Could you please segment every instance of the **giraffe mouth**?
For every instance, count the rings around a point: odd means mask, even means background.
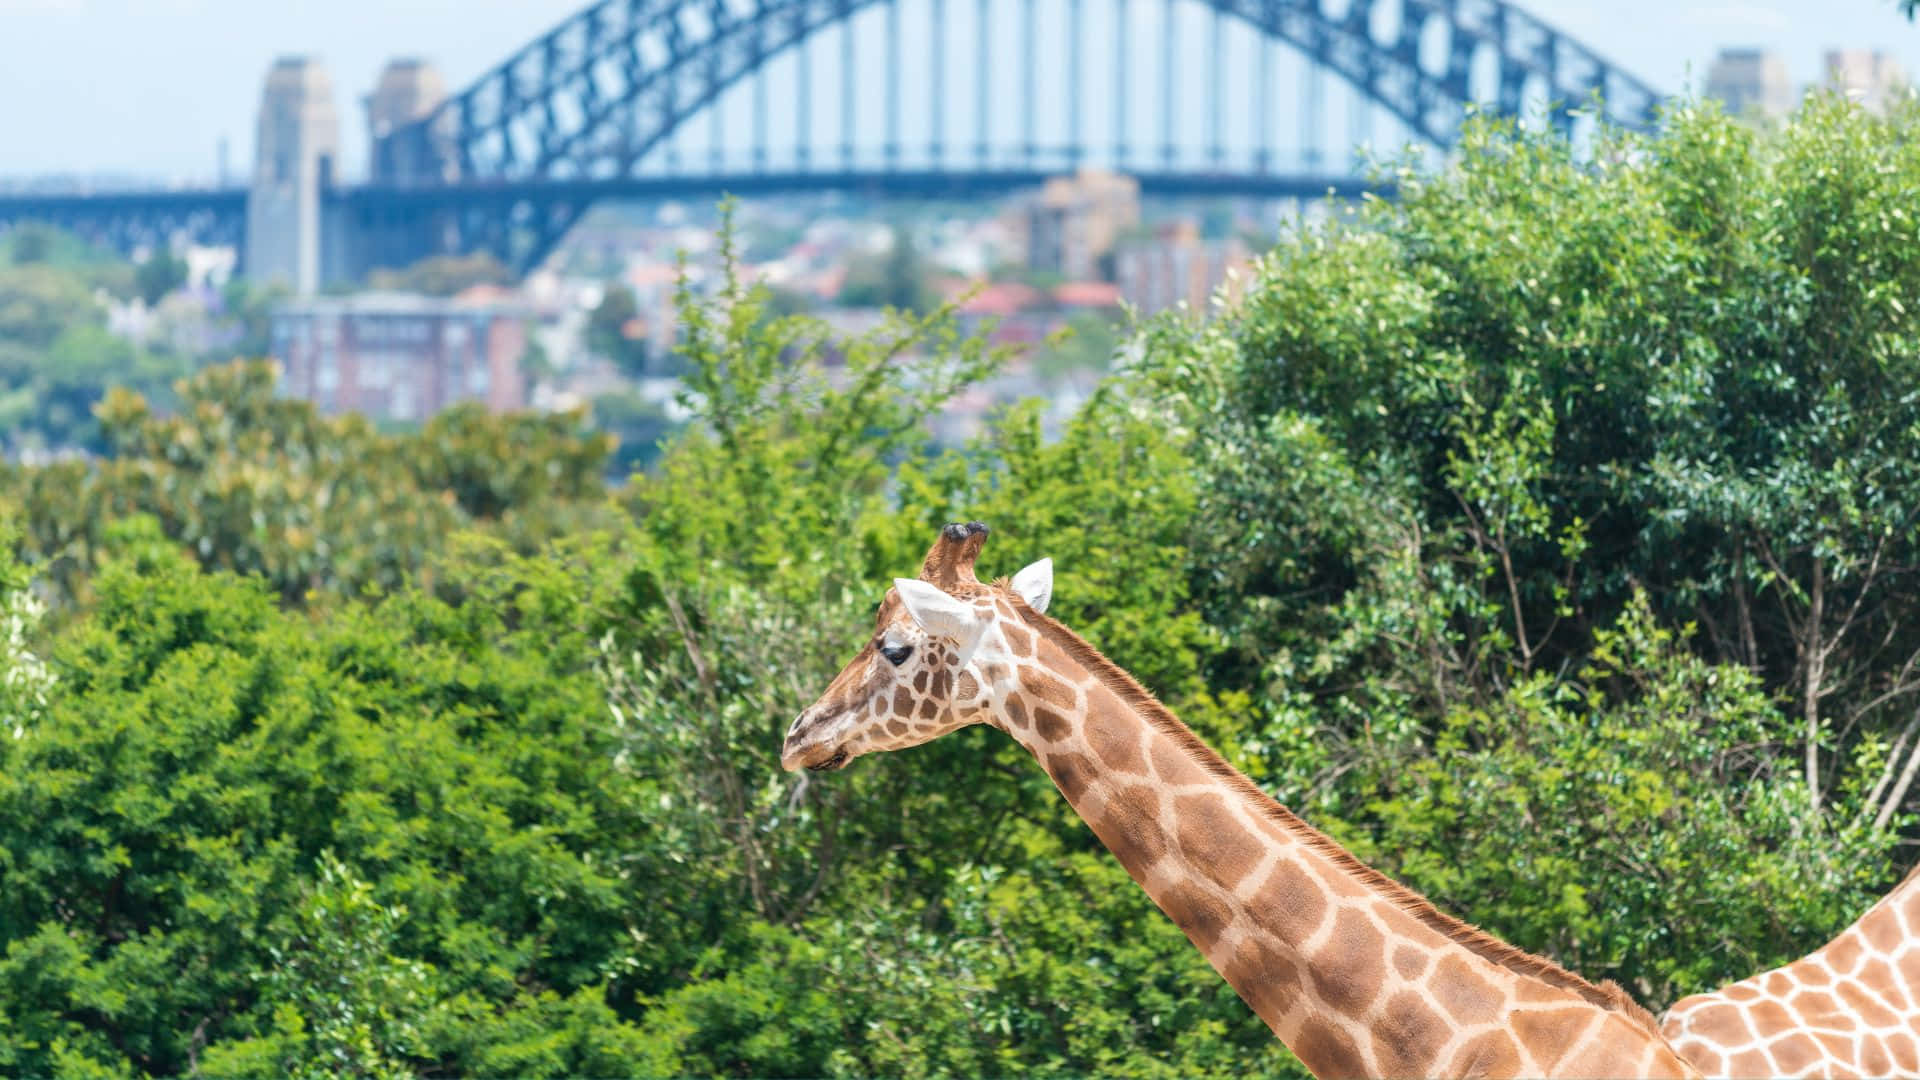
[[[843,768],[850,761],[850,756],[845,749],[839,749],[827,758],[805,766],[809,771],[818,772],[834,771]]]

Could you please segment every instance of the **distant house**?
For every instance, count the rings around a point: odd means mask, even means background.
[[[1117,308],[1121,305],[1123,297],[1119,286],[1113,283],[1096,281],[1076,281],[1059,284],[1052,291],[1052,298],[1055,304],[1064,310],[1104,309]]]
[[[960,302],[959,313],[962,317],[1005,319],[1042,304],[1043,295],[1040,291],[1026,284],[1008,281],[983,285]]]
[[[1234,297],[1253,267],[1253,258],[1238,238],[1210,241],[1203,239],[1194,223],[1182,222],[1155,228],[1149,238],[1134,241],[1115,251],[1116,279],[1120,295],[1128,304],[1148,315],[1184,304],[1195,313],[1208,312],[1210,299],[1224,284]]]
[[[402,421],[425,419],[459,401],[480,401],[493,413],[525,408],[526,388],[520,361],[527,348],[526,323],[532,314],[503,294],[488,293],[452,300],[408,294],[375,292],[345,297],[317,297],[285,303],[273,312],[270,323],[271,353],[283,368],[282,393],[313,402],[323,413],[359,412],[374,418]]]

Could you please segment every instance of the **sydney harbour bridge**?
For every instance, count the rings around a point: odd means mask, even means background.
[[[0,194],[0,230],[27,219],[56,223],[122,248],[181,237],[250,249],[248,229],[289,227],[325,280],[342,279],[436,254],[484,251],[523,271],[541,260],[590,206],[599,201],[825,191],[877,197],[971,198],[1038,185],[1048,176],[1092,165],[1134,175],[1143,194],[1313,198],[1365,189],[1347,149],[1381,117],[1397,140],[1445,149],[1455,144],[1468,109],[1538,117],[1571,130],[1578,111],[1596,101],[1606,123],[1645,129],[1660,95],[1627,72],[1506,0],[598,0],[515,52],[470,85],[427,104],[402,122],[374,126],[364,182],[340,183],[330,159],[308,172],[305,211],[268,209],[271,163],[263,150],[249,185],[176,190]],[[1333,98],[1342,100],[1348,127],[1326,151]]]

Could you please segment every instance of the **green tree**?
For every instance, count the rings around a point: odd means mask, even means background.
[[[186,360],[171,354],[139,348],[107,331],[105,310],[95,298],[86,274],[53,262],[0,268],[0,444],[16,449],[102,450],[102,435],[91,411],[112,386],[120,386],[166,400],[168,381],[186,371]]]
[[[35,726],[46,707],[56,677],[36,652],[44,606],[32,590],[30,577],[11,552],[15,539],[9,526],[0,525],[0,734],[21,738],[29,728]]]
[[[841,305],[857,307],[891,307],[901,311],[924,312],[933,310],[937,301],[929,278],[931,269],[919,255],[909,232],[903,227],[895,226],[887,252],[876,256],[859,256],[850,261],[838,300]]]
[[[222,312],[238,332],[238,337],[226,355],[204,358],[210,362],[229,362],[236,358],[260,358],[270,354],[270,321],[272,309],[285,295],[285,289],[277,284],[257,285],[236,276],[223,285],[221,294]]]
[[[30,223],[15,230],[9,239],[8,250],[9,261],[15,265],[25,265],[46,262],[52,255],[55,242],[54,230],[44,225]]]
[[[597,429],[614,437],[617,443],[609,461],[609,476],[622,481],[639,469],[645,468],[658,458],[662,441],[679,428],[679,424],[669,417],[665,409],[634,391],[626,391],[599,395],[592,402],[593,424]]]
[[[1106,395],[1055,444],[1043,439],[1037,407],[1017,409],[964,454],[932,455],[924,423],[951,395],[998,364],[981,343],[957,338],[947,309],[920,320],[902,315],[871,336],[837,340],[814,319],[769,317],[766,290],[743,283],[723,242],[721,290],[706,302],[682,291],[692,424],[628,493],[642,514],[613,632],[601,642],[600,667],[623,741],[622,764],[653,806],[682,888],[662,905],[684,914],[689,952],[655,962],[661,974],[643,1025],[676,1072],[864,1075],[891,1072],[1225,1073],[1284,1062],[1268,1034],[1087,833],[1011,741],[981,730],[821,781],[777,772],[778,735],[865,635],[883,581],[915,565],[935,524],[976,512],[994,521],[1006,566],[1045,552],[1078,569],[1058,605],[1210,730],[1224,730],[1228,708],[1205,691],[1199,672],[1216,644],[1188,604],[1182,547],[1192,508],[1191,470],[1159,422],[1121,395]],[[1039,914],[1087,910],[1083,921]],[[829,379],[825,356],[845,364]]]
[[[187,266],[185,260],[175,256],[168,247],[162,245],[155,248],[147,259],[137,264],[134,274],[134,288],[148,306],[155,305],[168,294],[185,284],[187,277]]]
[[[414,591],[319,618],[277,610],[259,581],[201,572],[147,520],[115,527],[90,614],[54,642],[48,707],[21,735],[0,739],[0,858],[10,884],[0,902],[0,1068],[31,1075],[88,1071],[284,1075],[287,1070],[605,1075],[645,1068],[648,1050],[615,1008],[632,1008],[630,982],[647,935],[673,933],[642,901],[668,867],[625,843],[650,834],[632,787],[618,781],[599,688],[584,660],[593,649],[582,596],[555,592],[556,568],[606,554],[519,564],[514,574],[467,583],[476,600],[454,608]]]
[[[649,359],[647,342],[639,329],[639,313],[635,296],[630,288],[620,283],[610,281],[605,288],[600,302],[589,315],[587,327],[588,348],[611,361],[624,373],[636,377],[646,373]]]
[[[728,230],[713,295],[679,290],[687,421],[611,500],[599,489],[610,447],[577,416],[490,418],[470,409],[395,435],[276,396],[266,367],[218,367],[182,384],[176,415],[122,392],[96,407],[109,458],[0,471],[0,519],[29,530],[0,569],[0,897],[0,1070],[33,1074],[333,1072],[516,1075],[1282,1075],[1298,1068],[1090,834],[1016,744],[983,727],[827,776],[777,770],[781,732],[865,638],[887,578],[911,571],[940,522],[982,517],[995,527],[987,574],[1051,555],[1060,565],[1054,608],[1259,782],[1369,861],[1519,945],[1626,984],[1649,1005],[1750,974],[1822,942],[1896,878],[1916,770],[1913,394],[1915,120],[1820,101],[1766,134],[1681,104],[1656,137],[1603,136],[1586,157],[1553,138],[1477,121],[1446,171],[1397,173],[1400,198],[1282,238],[1237,306],[1206,322],[1162,318],[1116,350],[1129,361],[1050,439],[1036,402],[999,412],[965,448],[936,450],[928,424],[1002,360],[941,307],[848,339],[743,280]],[[85,362],[89,337],[54,319],[36,340]],[[41,299],[0,311],[35,326]]]
[[[441,255],[429,256],[401,270],[376,269],[369,274],[367,283],[370,288],[420,293],[431,296],[450,297],[476,285],[507,285],[513,282],[513,273],[488,252],[478,252],[468,255]]]
[[[1909,107],[1884,118],[1821,96],[1777,133],[1754,133],[1705,105],[1674,105],[1657,139],[1609,134],[1581,161],[1564,140],[1482,120],[1469,127],[1457,168],[1398,172],[1399,200],[1367,204],[1356,222],[1297,230],[1264,260],[1242,306],[1215,324],[1162,321],[1142,342],[1143,372],[1204,470],[1193,537],[1198,600],[1231,642],[1213,683],[1249,686],[1262,716],[1246,737],[1249,770],[1315,810],[1356,850],[1375,851],[1472,920],[1597,975],[1618,974],[1653,1002],[1741,977],[1817,946],[1896,876],[1886,846],[1912,795],[1920,625],[1910,620],[1919,453],[1913,384],[1920,271],[1906,192],[1920,177]],[[1606,839],[1614,828],[1661,839],[1642,862]],[[1579,763],[1598,756],[1633,782],[1622,788]],[[1660,956],[1680,939],[1696,941],[1695,964]]]
[[[168,536],[189,548],[204,565],[260,576],[289,602],[319,591],[395,587],[411,577],[430,574],[435,555],[461,527],[474,526],[529,552],[551,537],[611,516],[599,511],[611,437],[586,431],[580,414],[490,416],[474,405],[450,408],[410,434],[383,435],[361,416],[323,417],[308,403],[278,396],[269,365],[244,363],[209,368],[177,385],[178,409],[163,416],[147,399],[126,390],[112,390],[96,407],[105,462],[64,462],[0,477],[0,491],[10,487],[28,522],[26,549],[47,563],[66,596],[80,599],[112,519],[129,511],[153,514]]]

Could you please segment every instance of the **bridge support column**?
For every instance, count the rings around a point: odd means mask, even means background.
[[[316,292],[323,279],[322,204],[327,190],[333,186],[338,150],[338,126],[328,74],[315,59],[294,57],[278,59],[267,76],[258,120],[255,167],[247,205],[247,241],[243,262],[250,278],[259,282],[280,281],[302,296]]]

